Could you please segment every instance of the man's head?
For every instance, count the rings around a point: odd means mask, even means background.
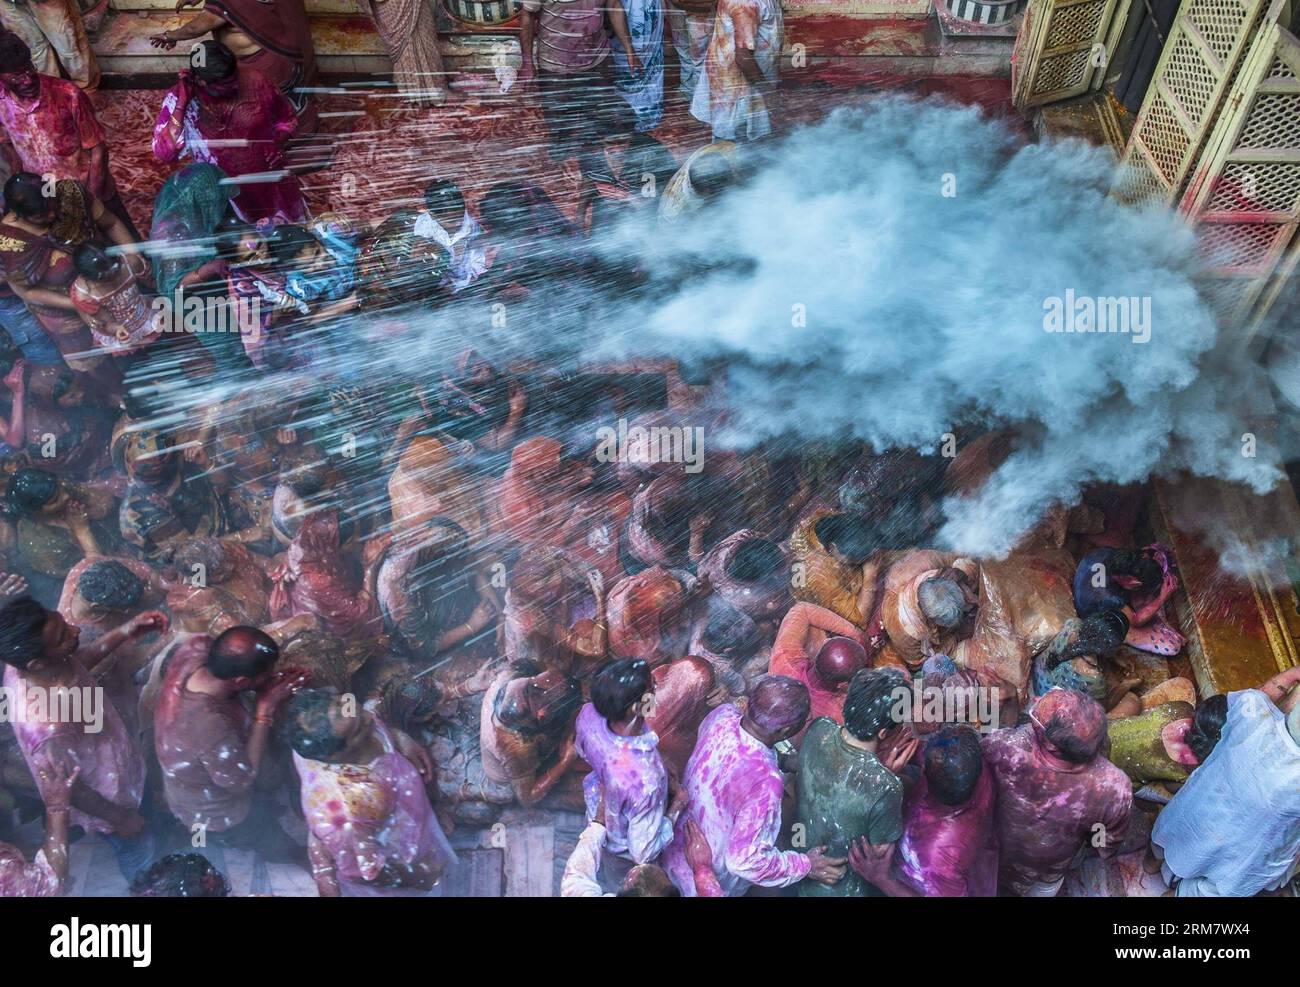
[[[554,669],[539,670],[527,663],[519,663],[514,670],[516,674],[498,693],[494,710],[495,717],[503,726],[524,734],[542,733],[557,738],[571,725],[582,703],[581,687],[576,680]]]
[[[803,728],[812,706],[807,687],[801,682],[787,676],[767,675],[758,681],[749,694],[745,717],[756,730],[755,736],[769,746],[795,735]]]
[[[737,173],[725,154],[718,153],[700,155],[690,162],[687,172],[691,187],[697,196],[707,200],[718,196],[734,185],[737,179]]]
[[[1227,719],[1228,707],[1226,694],[1219,693],[1206,698],[1196,708],[1191,726],[1186,735],[1186,743],[1199,763],[1203,763],[1209,756],[1220,739],[1222,731]]]
[[[623,880],[617,893],[617,897],[680,897],[681,893],[671,881],[665,871],[656,864],[644,864],[633,867]]]
[[[859,670],[850,682],[843,709],[843,725],[855,739],[865,743],[878,740],[891,728],[898,725],[892,712],[898,700],[897,689],[907,689],[908,683],[906,674],[896,666]]]
[[[230,894],[227,879],[203,856],[196,853],[172,853],[160,859],[145,869],[138,872],[131,883],[130,892],[133,897],[225,897]]]
[[[47,226],[54,222],[57,212],[57,201],[55,195],[48,195],[46,180],[33,172],[16,172],[6,181],[3,191],[5,208],[13,212],[21,219],[34,225]]]
[[[824,547],[841,563],[849,565],[862,565],[879,546],[866,517],[858,514],[840,513],[825,516],[816,522],[815,534]]]
[[[1127,636],[1129,621],[1121,609],[1100,611],[1082,620],[1071,618],[1048,646],[1045,659],[1047,671],[1051,671],[1060,665],[1078,658],[1103,659],[1121,645]]]
[[[1082,693],[1071,689],[1053,688],[1038,699],[1030,709],[1032,727],[1039,742],[1047,751],[1070,763],[1083,764],[1090,762],[1097,754],[1106,738],[1106,718],[1104,709],[1097,701]]]
[[[254,627],[238,626],[227,630],[217,637],[212,644],[205,665],[206,670],[215,677],[240,690],[256,688],[270,671],[279,657],[279,649],[275,641],[266,633]]]
[[[320,243],[308,230],[301,226],[293,224],[284,224],[274,227],[266,241],[272,258],[276,265],[287,267],[301,267],[311,263],[321,251]]]
[[[745,658],[751,655],[759,644],[759,630],[754,620],[745,613],[718,599],[710,599],[707,620],[700,636],[700,644],[712,654],[731,659]]]
[[[93,563],[80,575],[77,585],[77,593],[87,603],[101,611],[126,611],[138,603],[144,590],[144,583],[129,569],[118,561],[102,560]]]
[[[196,45],[191,54],[191,64],[198,89],[205,95],[217,98],[225,98],[233,95],[238,91],[237,60],[230,48],[218,41],[208,40]]]
[[[0,611],[0,661],[26,672],[42,673],[59,665],[76,651],[79,641],[79,628],[69,624],[55,611],[49,611],[30,597],[24,596],[9,601]]]
[[[865,666],[867,658],[864,647],[858,641],[845,637],[830,637],[823,643],[814,660],[814,669],[818,677],[823,683],[834,686],[851,680],[856,673]]]
[[[978,733],[968,725],[947,725],[930,735],[924,753],[924,770],[929,792],[942,804],[952,806],[963,805],[971,798],[983,769],[983,762]]]
[[[59,506],[61,489],[57,477],[48,471],[31,468],[22,468],[10,477],[6,495],[7,505],[14,514],[20,517],[32,517],[53,512]]]
[[[1105,574],[1108,581],[1123,589],[1149,594],[1156,592],[1160,587],[1164,577],[1163,569],[1157,561],[1144,551],[1121,550],[1111,553],[1104,564]]]
[[[640,709],[643,699],[654,691],[653,677],[648,663],[641,659],[619,659],[605,665],[596,672],[591,681],[591,701],[597,712],[608,722],[624,721],[635,717]]]
[[[741,583],[752,584],[780,577],[786,566],[786,559],[778,545],[770,540],[762,538],[751,538],[742,542],[727,561],[724,570],[729,577]]]
[[[978,608],[978,597],[965,574],[955,569],[946,569],[922,582],[917,591],[917,602],[928,624],[939,631],[954,634],[961,639],[967,637],[974,631],[974,623]]]
[[[32,61],[30,49],[22,39],[8,30],[0,30],[0,89],[25,100],[33,98],[39,91],[39,80]]]
[[[461,228],[466,210],[463,196],[456,184],[444,179],[435,179],[426,188],[424,194],[425,206],[432,217],[449,234],[453,235]]]
[[[348,750],[364,740],[369,719],[354,705],[345,705],[343,696],[321,689],[304,689],[294,695],[287,706],[281,735],[289,747],[302,757],[316,761],[346,760]]]

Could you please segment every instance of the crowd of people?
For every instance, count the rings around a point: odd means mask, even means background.
[[[711,446],[695,460],[644,446],[725,423],[724,375],[691,378],[670,359],[590,366],[489,358],[471,342],[404,373],[341,360],[367,322],[400,339],[421,313],[464,298],[516,302],[553,283],[612,273],[585,237],[617,223],[705,222],[713,200],[746,181],[746,142],[770,136],[782,29],[776,0],[719,0],[714,4],[523,0],[521,81],[535,84],[554,160],[578,160],[584,184],[575,220],[534,183],[501,181],[472,202],[452,181],[433,177],[421,201],[373,226],[308,209],[302,182],[331,164],[315,101],[315,63],[300,4],[210,0],[192,20],[153,39],[163,49],[199,39],[178,82],[161,97],[151,148],[173,170],[155,200],[147,240],[117,193],[108,146],[88,96],[98,74],[81,33],[0,14],[0,119],[8,139],[0,254],[5,279],[0,497],[0,649],[5,727],[0,738],[0,835],[44,817],[44,846],[0,845],[0,895],[59,895],[88,833],[105,841],[137,895],[226,895],[207,848],[239,848],[309,869],[321,896],[441,894],[458,864],[454,833],[490,830],[512,806],[583,814],[586,823],[560,882],[564,896],[724,896],[784,889],[810,896],[1253,895],[1287,888],[1300,850],[1300,668],[1230,695],[1197,696],[1172,605],[1180,580],[1172,554],[1145,538],[1141,488],[1092,487],[1078,504],[1052,506],[1005,558],[973,558],[936,547],[945,499],[977,492],[1022,441],[1015,428],[958,421],[954,455],[800,438],[797,429],[747,450]],[[374,3],[402,95],[418,106],[452,98],[426,4]],[[685,100],[715,138],[680,163],[651,136],[664,107],[668,31]],[[624,267],[613,270],[619,291],[652,293],[655,283]],[[615,424],[635,441],[608,454]],[[639,194],[646,173],[662,178],[653,197]]]

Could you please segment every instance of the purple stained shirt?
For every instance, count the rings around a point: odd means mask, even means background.
[[[611,731],[605,719],[588,702],[577,717],[575,742],[578,754],[593,768],[583,782],[588,821],[601,823],[606,829],[605,847],[609,852],[626,856],[640,864],[652,862],[672,839],[672,825],[665,815],[668,796],[668,779],[658,748],[658,735],[650,730],[635,736],[622,736]],[[603,820],[594,818],[603,785],[605,806]]]
[[[995,789],[991,771],[985,767],[969,800],[958,806],[945,805],[929,793],[927,780],[923,772],[906,797],[903,816],[904,832],[897,849],[897,869],[910,884],[927,897],[992,897],[996,895],[999,853],[993,817]]]
[[[732,704],[715,708],[700,726],[697,744],[687,766],[683,782],[688,798],[686,809],[679,818],[672,843],[664,853],[663,866],[684,896],[696,896],[694,877],[684,855],[685,822],[689,819],[699,825],[713,854],[713,870],[724,895],[741,896],[753,883],[765,887],[786,887],[806,878],[812,864],[804,853],[778,850],[776,843],[780,831],[783,782],[776,753],[742,728],[740,710]]]

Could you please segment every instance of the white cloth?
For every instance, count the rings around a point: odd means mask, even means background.
[[[1300,748],[1287,731],[1283,714],[1261,691],[1252,689],[1229,694],[1227,719],[1219,742],[1204,763],[1196,768],[1156,821],[1151,840],[1163,850],[1165,867],[1179,880],[1178,896],[1249,896],[1280,887],[1293,870],[1300,850]]]
[[[613,893],[602,891],[598,878],[602,849],[605,843],[606,829],[601,823],[591,822],[580,836],[574,850],[566,863],[561,882],[561,897],[615,897]]]
[[[444,282],[455,292],[461,291],[487,270],[486,251],[481,247],[473,246],[472,242],[482,234],[481,226],[468,212],[464,213],[462,224],[455,234],[450,234],[426,211],[420,214],[414,225],[413,233],[422,238],[432,240],[445,248],[450,256],[450,263]]]

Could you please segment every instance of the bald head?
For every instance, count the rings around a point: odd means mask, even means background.
[[[829,684],[837,684],[848,681],[860,669],[866,665],[866,653],[864,648],[858,641],[845,637],[832,637],[827,639],[819,650],[814,661],[815,671],[821,680]]]
[[[206,663],[206,668],[214,677],[225,680],[241,678],[256,678],[268,672],[279,658],[279,648],[271,637],[257,628],[248,626],[236,626],[225,631],[212,643]]]
[[[620,886],[617,896],[622,897],[678,897],[682,894],[671,881],[665,871],[659,866],[652,864],[634,866],[627,874]]]
[[[797,680],[786,676],[770,675],[762,677],[751,691],[748,698],[747,717],[759,728],[774,738],[773,742],[793,735],[802,728],[810,712],[810,697],[807,687]]]

